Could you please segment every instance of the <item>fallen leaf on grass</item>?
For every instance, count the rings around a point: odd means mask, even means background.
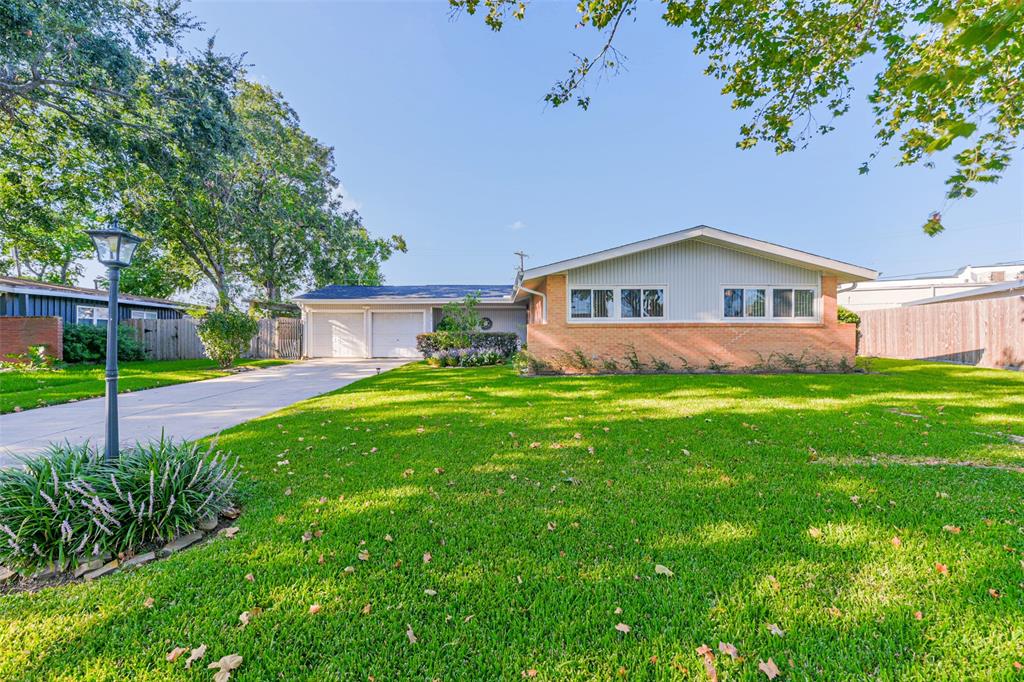
[[[771,634],[780,637],[784,636],[785,632],[775,623],[770,623],[765,626],[769,629]]]
[[[433,470],[435,474],[440,475],[445,473],[445,469],[441,467],[435,467]]]
[[[214,682],[226,682],[230,677],[232,671],[237,669],[242,664],[243,658],[236,654],[231,654],[221,658],[220,660],[208,665],[208,669],[217,669],[218,671],[214,677]]]
[[[988,591],[989,596],[990,596],[995,599],[1001,598],[1002,594],[997,590],[991,587]]]
[[[369,559],[369,552],[365,550],[362,551],[357,554],[357,558],[361,561],[368,561]]]
[[[247,573],[244,578],[245,580],[250,582],[254,582],[255,578],[253,574],[251,573]]]
[[[718,682],[718,676],[714,661],[715,657],[710,647],[702,644],[699,648],[696,649],[696,653],[703,658],[703,662],[708,679],[712,682]]]
[[[898,536],[894,536],[891,540],[892,545],[897,548],[901,547],[902,545],[902,541],[900,537]]]
[[[552,532],[556,530],[557,526],[556,522],[550,520],[547,524],[547,530]]]
[[[766,661],[759,661],[758,665],[758,669],[766,675],[770,681],[779,676],[780,672],[777,666],[771,658]]]
[[[410,643],[410,644],[414,644],[418,642],[418,639],[413,630],[411,625],[408,625],[407,628],[406,635]]]
[[[913,615],[915,619],[919,621],[923,620],[923,613],[920,611],[916,611]]]
[[[807,530],[810,537],[817,539],[822,537],[822,532],[819,528],[815,527],[811,527]]]
[[[424,564],[430,563],[432,560],[432,554],[429,552],[425,552],[423,555],[422,560]]]
[[[657,563],[654,570],[656,574],[665,576],[670,577],[674,576],[674,572],[665,566]]]
[[[431,597],[436,596],[437,593],[436,590],[430,589],[429,588],[424,590],[424,594]]]
[[[191,668],[192,663],[201,659],[205,656],[207,646],[204,644],[199,647],[192,649],[188,658],[185,664],[185,669]]]
[[[948,566],[940,562],[936,562],[934,566],[937,572],[942,575],[948,575],[949,571]]]
[[[181,655],[188,651],[188,649],[184,647],[177,647],[166,655],[166,660],[169,662],[173,662],[177,660]]]
[[[309,614],[313,615],[318,614],[321,610],[321,606],[318,604],[312,604],[309,608]]]
[[[624,634],[628,634],[631,630],[631,628],[629,625],[620,622],[614,626],[616,630]]]
[[[144,608],[150,609],[154,607],[155,603],[155,602],[154,598],[150,597],[149,597],[144,600],[143,604]]]
[[[773,591],[779,592],[781,588],[780,584],[776,577],[772,575],[768,575],[767,579]]]
[[[829,615],[837,618],[842,616],[842,611],[838,608],[834,606],[831,606],[826,609],[826,611]]]
[[[221,531],[224,536],[230,539],[235,537],[241,528],[232,526],[224,529]]]
[[[384,536],[384,540],[388,542],[392,542],[393,541],[393,537],[389,534],[387,534]]]
[[[943,531],[953,534],[958,534],[961,532],[961,528],[957,526],[951,525],[944,525],[942,528]]]
[[[361,614],[364,615],[368,615],[370,614],[372,609],[372,605],[370,603],[366,603],[361,610]]]
[[[414,475],[414,470],[410,468],[406,469],[402,472],[402,478],[409,478]]]
[[[720,642],[718,646],[719,650],[724,654],[729,655],[733,660],[737,660],[739,657],[737,648],[733,644],[724,642]]]
[[[536,678],[539,672],[535,669],[529,669],[527,670],[523,670],[521,674],[522,678]]]

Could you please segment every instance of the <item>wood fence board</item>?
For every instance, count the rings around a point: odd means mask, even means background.
[[[926,359],[997,368],[1024,369],[1024,295],[1003,298],[971,301],[955,301],[925,305],[864,311],[859,313],[861,319],[859,349],[860,355],[912,359]]]
[[[204,348],[197,334],[195,320],[189,317],[179,319],[127,320],[121,323],[133,330],[134,338],[142,344],[149,359],[160,360],[194,359],[205,358]],[[258,333],[252,340],[246,358],[271,358],[298,359],[301,355],[301,320],[294,318],[260,319]]]

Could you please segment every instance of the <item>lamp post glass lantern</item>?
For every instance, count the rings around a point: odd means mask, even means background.
[[[105,458],[108,462],[117,460],[119,456],[118,411],[117,403],[118,381],[118,338],[117,333],[119,322],[118,302],[120,269],[129,265],[136,249],[143,239],[121,230],[115,217],[111,229],[86,230],[93,241],[99,262],[107,267],[108,275],[108,311],[106,353],[106,405]]]

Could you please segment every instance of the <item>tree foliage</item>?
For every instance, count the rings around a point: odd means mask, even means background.
[[[813,137],[831,132],[839,119],[849,111],[854,92],[850,74],[860,65],[875,70],[873,91],[867,96],[874,112],[877,145],[860,169],[865,174],[882,149],[893,145],[899,150],[898,165],[929,163],[934,155],[945,151],[956,165],[947,182],[947,200],[973,196],[981,183],[997,182],[1009,164],[1013,150],[1020,147],[1024,126],[1024,3],[989,0],[876,0],[872,2],[839,3],[832,0],[663,0],[662,20],[670,27],[688,29],[695,42],[694,51],[707,59],[706,74],[720,80],[734,108],[751,111],[750,119],[741,127],[737,146],[746,149],[765,141],[780,154],[804,147]],[[555,108],[571,102],[585,109],[591,104],[585,83],[597,73],[618,70],[621,60],[614,43],[618,30],[640,9],[637,0],[579,0],[579,25],[603,32],[601,45],[594,56],[578,56],[566,77],[555,84],[544,99]],[[508,18],[525,19],[527,4],[524,0],[450,0],[452,8],[474,14],[483,9],[486,25],[499,32]],[[923,227],[931,235],[942,230],[941,215],[934,213]]]

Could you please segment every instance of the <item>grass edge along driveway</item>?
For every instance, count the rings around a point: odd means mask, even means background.
[[[68,365],[62,369],[47,371],[8,370],[0,372],[0,414],[14,413],[16,407],[25,410],[101,396],[105,393],[105,369],[103,365]],[[119,393],[123,393],[226,376],[231,372],[218,368],[214,361],[206,359],[189,360],[141,361],[119,363]],[[280,365],[291,361],[273,359],[269,360],[241,359],[236,365],[258,368]]]
[[[634,376],[523,379],[504,368],[433,370],[419,364],[399,368],[222,433],[219,446],[240,455],[250,484],[239,534],[97,583],[0,598],[0,679],[210,679],[206,664],[232,653],[245,658],[232,680],[302,679],[581,680],[707,680],[700,645],[709,645],[721,680],[765,680],[757,662],[773,660],[784,679],[1017,679],[1014,662],[1024,662],[1024,490],[1021,473],[952,464],[966,462],[1020,465],[1023,450],[995,436],[997,431],[1024,434],[1024,376],[1016,373],[912,362],[878,361],[870,375]],[[189,670],[164,658],[173,648],[208,646],[205,658]],[[737,647],[738,660],[719,650],[719,642]]]

